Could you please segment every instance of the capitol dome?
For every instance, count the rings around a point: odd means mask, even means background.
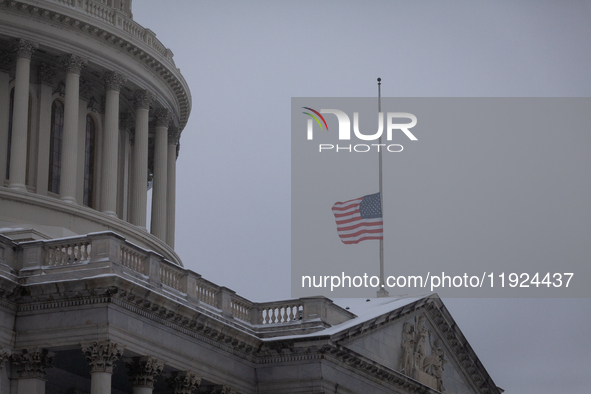
[[[0,233],[16,240],[52,239],[104,231],[114,231],[135,244],[158,253],[177,265],[183,265],[174,251],[175,168],[180,136],[190,114],[191,98],[188,86],[174,63],[172,51],[164,46],[153,32],[132,20],[131,1],[119,0],[88,1],[65,0],[61,1],[1,1],[0,48],[2,55],[0,62],[0,120],[0,175],[6,187],[0,190]],[[151,235],[146,235],[147,187],[153,187]]]

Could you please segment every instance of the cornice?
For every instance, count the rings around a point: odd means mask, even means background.
[[[153,71],[168,87],[175,95],[179,110],[179,130],[183,130],[187,122],[191,109],[191,97],[189,88],[181,73],[175,66],[169,51],[160,44],[155,38],[151,38],[153,45],[164,51],[166,55],[153,48],[124,30],[119,30],[113,25],[103,21],[92,18],[82,13],[70,10],[56,3],[48,2],[42,8],[40,2],[5,0],[0,0],[0,9],[7,13],[20,16],[43,23],[69,30],[79,35],[90,37],[127,54]],[[126,22],[136,24],[133,20],[123,16]]]
[[[63,288],[59,293],[46,290],[53,287],[52,283],[36,284],[17,287],[9,296],[18,313],[29,313],[44,310],[58,309],[96,305],[113,305],[124,309],[204,343],[228,353],[254,363],[256,359],[254,352],[260,347],[262,341],[252,334],[248,334],[245,327],[235,327],[229,322],[222,321],[220,316],[215,316],[199,307],[199,303],[192,307],[180,302],[171,302],[171,299],[150,291],[146,292],[147,296],[139,296],[132,293],[128,288],[137,288],[137,285],[132,283],[121,277],[115,275],[108,277],[61,282]]]

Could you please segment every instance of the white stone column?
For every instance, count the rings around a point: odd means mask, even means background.
[[[197,389],[201,382],[201,378],[194,373],[186,371],[181,372],[173,372],[171,376],[166,380],[168,384],[171,389],[171,394],[192,394]]]
[[[102,151],[103,158],[102,165],[102,172],[100,192],[101,194],[101,211],[111,216],[116,216],[117,200],[118,170],[117,166],[119,159],[118,155],[119,139],[119,94],[121,86],[126,82],[126,78],[117,72],[109,71],[104,74],[103,78],[105,85],[106,94],[105,117],[105,122],[103,130]]]
[[[68,55],[64,60],[64,64],[66,71],[65,102],[64,107],[64,117],[62,147],[62,158],[60,180],[60,200],[76,204],[76,192],[77,186],[76,177],[77,173],[78,143],[79,100],[79,95],[80,73],[86,62],[84,59],[76,55]]]
[[[0,187],[3,187],[6,173],[7,156],[8,134],[10,95],[9,82],[10,80],[9,71],[12,61],[12,53],[5,51],[0,51]]]
[[[167,173],[168,132],[168,127],[171,117],[170,111],[166,109],[157,109],[155,112],[155,132],[154,161],[152,201],[151,228],[151,233],[161,240],[166,242],[166,233],[167,221],[166,217],[167,211]]]
[[[175,235],[175,220],[176,198],[176,170],[177,150],[177,146],[179,138],[179,133],[177,129],[171,129],[168,136],[167,173],[167,196],[166,207],[167,211],[166,216],[166,242],[170,247],[174,249]]]
[[[120,129],[123,133],[122,152],[120,152],[121,158],[121,167],[119,183],[120,207],[120,218],[127,221],[129,217],[128,207],[129,195],[129,179],[131,171],[131,166],[130,162],[131,156],[131,138],[130,133],[133,126],[133,119],[130,113],[125,113],[120,116]]]
[[[91,390],[90,394],[111,394],[111,378],[115,364],[123,354],[123,348],[116,343],[106,341],[104,342],[95,342],[88,344],[82,346],[82,350],[88,363],[91,368]]]
[[[144,89],[140,91],[136,91],[134,95],[136,108],[136,112],[132,174],[131,202],[130,211],[130,222],[139,227],[146,229],[147,197],[148,169],[148,134],[149,108],[150,104],[153,100],[152,94]]]
[[[28,132],[30,63],[32,54],[38,46],[38,44],[22,39],[17,39],[14,44],[17,59],[16,62],[13,115],[10,160],[9,187],[11,188],[26,191],[27,136]]]
[[[53,356],[46,349],[24,349],[12,355],[13,363],[15,365],[18,376],[17,390],[17,394],[45,394],[45,378],[46,368],[50,368],[53,361]]]
[[[49,164],[50,150],[52,94],[53,79],[56,73],[56,69],[45,64],[41,64],[38,68],[38,80],[40,84],[39,115],[39,133],[38,156],[37,165],[36,194],[47,195],[48,189],[48,168]]]
[[[134,358],[125,364],[127,369],[129,379],[133,389],[133,394],[152,394],[155,377],[162,372],[164,362],[156,359],[150,356],[145,357],[138,357]]]

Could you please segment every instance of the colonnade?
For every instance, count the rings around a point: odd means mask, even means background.
[[[152,356],[138,357],[123,357],[124,349],[120,344],[110,341],[83,343],[81,349],[90,368],[90,394],[112,394],[112,376],[117,362],[124,362],[127,373],[127,377],[133,389],[133,394],[152,394],[157,376],[162,375],[165,362]],[[0,376],[5,372],[3,366],[7,360],[15,370],[13,382],[10,386],[16,385],[15,394],[45,394],[46,377],[47,369],[52,367],[55,357],[60,355],[42,348],[24,349],[15,351],[12,355],[0,346]],[[175,371],[164,374],[163,378],[171,394],[193,394],[200,386],[203,380],[193,371]],[[237,391],[226,385],[207,384],[199,389],[199,393],[224,394],[236,394]],[[9,394],[3,392],[0,384],[0,394]]]
[[[150,107],[154,102],[154,95],[148,90],[136,90],[133,94],[135,126],[135,132],[131,140],[132,159],[128,163],[129,194],[124,194],[130,201],[126,219],[132,224],[145,229],[147,224],[148,152],[150,114],[154,120],[154,132],[155,136],[151,233],[174,248],[175,206],[175,182],[178,133],[170,128],[171,110],[158,108],[150,112]],[[127,81],[125,77],[116,71],[109,70],[103,73],[104,91],[104,120],[102,130],[100,181],[94,186],[100,196],[99,205],[93,207],[109,216],[117,217],[118,189],[122,186],[118,169],[120,123],[123,119],[120,112],[120,91]],[[81,204],[76,197],[83,185],[79,184],[78,170],[80,149],[79,133],[80,107],[80,75],[88,60],[75,54],[68,54],[62,58],[65,72],[64,110],[59,198],[68,204]],[[12,129],[11,134],[8,188],[27,193],[26,178],[28,143],[29,97],[31,66],[31,58],[39,45],[23,39],[16,39],[14,43],[15,70]],[[0,146],[8,146],[8,117],[1,116],[0,121]],[[7,96],[9,91],[7,73],[0,71],[0,95]],[[2,114],[6,113],[7,97],[1,97],[0,102]],[[38,131],[40,136],[50,134],[49,128]],[[49,112],[52,105],[45,105],[42,109]],[[38,160],[47,160],[48,155],[40,155]],[[39,178],[48,175],[39,173]],[[46,141],[50,138],[39,138]],[[42,163],[37,167],[42,168]]]

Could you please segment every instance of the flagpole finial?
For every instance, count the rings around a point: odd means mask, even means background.
[[[381,83],[381,78],[378,77],[377,80],[380,85]]]

